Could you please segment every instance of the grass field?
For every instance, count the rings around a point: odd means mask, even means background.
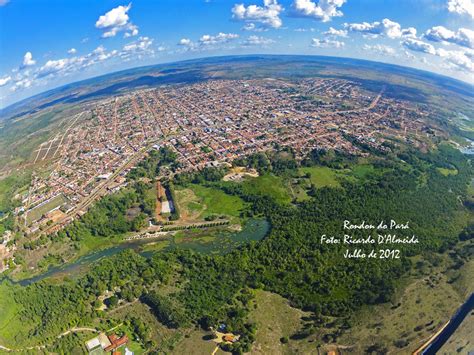
[[[27,217],[26,219],[28,224],[41,218],[43,215],[56,208],[67,202],[66,198],[61,194],[48,201],[48,202],[34,208],[27,213]]]
[[[300,319],[307,314],[303,311],[290,307],[287,300],[276,294],[261,290],[256,290],[255,297],[256,309],[252,310],[249,319],[257,324],[256,340],[252,348],[251,354],[289,354],[296,353],[294,347],[301,343],[290,340],[287,344],[283,344],[279,339],[283,337],[289,337],[300,329],[302,320]]]
[[[288,190],[285,186],[284,182],[282,178],[274,175],[269,174],[265,174],[256,178],[248,178],[244,181],[243,185],[245,190],[250,194],[263,195],[267,195],[272,197],[279,203],[283,204],[291,202],[291,198]]]
[[[328,187],[339,187],[340,185],[339,181],[336,178],[338,173],[332,169],[328,167],[314,166],[316,167],[303,167],[298,170],[304,174],[309,173],[310,175],[310,180],[312,184],[319,188],[327,186]]]
[[[220,190],[199,185],[193,184],[186,188],[177,188],[176,190],[177,202],[180,208],[183,218],[193,220],[201,220],[212,215],[224,215],[235,218],[239,218],[241,211],[245,208],[245,204],[243,200],[236,196],[229,195]]]

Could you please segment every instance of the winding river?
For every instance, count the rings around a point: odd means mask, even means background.
[[[213,240],[206,243],[200,242],[198,237],[196,241],[176,241],[174,237],[162,240],[160,241],[169,241],[168,246],[162,250],[164,251],[176,248],[192,249],[204,253],[213,253],[219,251],[224,253],[251,241],[257,241],[263,239],[267,234],[270,229],[270,224],[265,219],[250,219],[244,225],[241,231],[233,232],[219,232]],[[131,249],[148,258],[155,252],[151,251],[143,251],[144,247],[150,244],[156,243],[157,239],[147,239],[145,240],[136,240],[127,242],[94,252],[90,253],[79,258],[76,261],[58,266],[53,266],[43,273],[33,277],[16,281],[10,279],[11,282],[17,284],[24,286],[37,282],[46,278],[64,276],[75,274],[79,271],[87,268],[90,264],[103,258],[112,256],[119,253],[124,250]],[[0,282],[5,279],[9,279],[7,276],[0,276]]]

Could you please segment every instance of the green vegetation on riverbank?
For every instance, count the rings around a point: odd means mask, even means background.
[[[290,202],[261,181],[275,185],[294,173],[290,159],[277,163],[278,169],[263,174],[261,179],[247,179],[242,183],[220,181],[221,173],[208,171],[191,179],[199,181],[196,195],[230,208],[229,198],[239,198],[251,207],[242,212],[247,216],[265,217],[271,224],[270,234],[260,242],[252,242],[223,255],[208,255],[187,250],[174,249],[167,252],[157,252],[148,260],[130,251],[99,261],[87,274],[77,279],[53,285],[45,281],[14,290],[13,294],[6,295],[24,308],[19,314],[35,331],[21,329],[16,341],[31,343],[32,333],[38,343],[47,342],[71,326],[88,324],[104,316],[94,308],[95,299],[105,290],[115,290],[119,300],[138,298],[149,305],[158,318],[173,328],[197,325],[205,329],[220,323],[227,323],[228,330],[241,335],[239,342],[225,347],[237,353],[249,351],[258,331],[249,316],[252,306],[253,290],[262,288],[285,297],[291,305],[314,314],[304,327],[292,335],[295,340],[313,336],[321,326],[321,317],[338,319],[333,331],[321,341],[336,342],[351,325],[351,316],[364,307],[392,301],[403,277],[415,267],[412,260],[416,256],[432,259],[456,245],[462,228],[468,223],[467,211],[460,203],[459,196],[464,196],[473,174],[471,163],[461,154],[448,146],[440,146],[438,150],[425,154],[414,151],[405,151],[373,162],[376,172],[365,166],[357,179],[340,179],[341,187],[319,186],[309,187],[307,200]],[[353,260],[342,257],[347,246],[320,244],[321,234],[339,236],[343,231],[343,220],[376,223],[392,219],[402,223],[410,221],[410,231],[420,239],[420,244],[392,246],[401,250],[402,259],[377,259]],[[330,155],[321,152],[316,155],[319,162],[306,162],[306,166],[325,167],[338,170],[349,169],[357,163],[350,157]],[[91,218],[98,213],[92,209],[90,216],[85,215],[81,222],[99,236],[108,233],[101,228],[115,228],[117,221],[105,227],[106,218]],[[110,211],[127,211],[132,205],[121,197],[114,200],[103,200]],[[458,174],[443,176],[436,168],[449,164],[457,168]],[[366,237],[366,231],[355,230],[353,236]],[[375,246],[362,245],[357,247],[367,252]],[[460,267],[466,262],[461,256],[457,261]],[[425,184],[419,185],[419,176],[424,176]],[[134,220],[121,219],[126,224]]]

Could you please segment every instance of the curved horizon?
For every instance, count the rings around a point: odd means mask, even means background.
[[[160,62],[152,64],[127,68],[109,72],[102,74],[88,77],[84,79],[73,81],[45,90],[33,95],[14,102],[0,109],[2,115],[7,111],[13,107],[20,106],[28,101],[44,95],[46,95],[62,89],[65,89],[69,86],[74,86],[87,83],[89,81],[104,79],[109,76],[117,75],[122,73],[124,74],[130,71],[134,71],[149,68],[157,68],[161,66],[169,66],[176,65],[181,63],[204,62],[211,59],[220,59],[242,57],[240,58],[263,57],[280,57],[319,58],[356,61],[370,63],[374,63],[417,73],[421,75],[430,75],[436,77],[441,78],[464,85],[468,88],[473,89],[474,84],[464,81],[460,79],[427,70],[415,68],[408,66],[352,57],[303,54],[272,54],[252,53],[254,54],[216,55],[206,56],[167,62]]]

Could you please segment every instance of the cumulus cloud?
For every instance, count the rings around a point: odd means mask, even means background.
[[[339,17],[344,15],[339,9],[347,0],[319,0],[317,4],[315,1],[309,0],[294,0],[292,5],[293,9],[295,15],[299,16],[308,17],[324,22],[328,22],[334,17]]]
[[[262,36],[251,35],[253,36],[249,36],[243,43],[244,46],[265,46],[270,44],[275,43],[275,41],[269,38],[261,37]]]
[[[127,32],[125,32],[124,37],[126,38],[138,35],[139,31],[138,30],[138,26],[131,24],[127,26]]]
[[[471,17],[472,18],[474,18],[474,1],[472,0],[449,0],[447,4],[448,11],[462,15],[467,15]]]
[[[311,44],[312,47],[323,48],[341,48],[345,46],[345,43],[341,41],[325,39],[320,40],[322,39],[313,38]]]
[[[411,50],[414,51],[425,53],[440,57],[442,59],[449,69],[453,69],[465,71],[469,72],[472,75],[474,72],[474,64],[473,59],[474,55],[474,51],[470,50],[465,51],[457,50],[448,50],[441,48],[436,49],[433,45],[416,39],[408,39],[404,41],[403,40],[402,45]]]
[[[178,45],[183,46],[189,46],[193,43],[190,39],[186,38],[182,38],[178,43]]]
[[[67,53],[72,55],[77,53],[77,50],[74,48],[72,48],[68,50]]]
[[[114,37],[118,32],[125,31],[124,37],[129,37],[138,35],[138,27],[130,22],[128,12],[131,8],[132,4],[131,3],[127,6],[119,6],[109,11],[105,14],[100,16],[95,25],[96,28],[103,30],[102,38]]]
[[[2,78],[0,78],[0,87],[2,87],[8,84],[11,80],[11,76],[6,76]]]
[[[22,64],[22,68],[24,68],[36,64],[36,61],[34,60],[31,52],[26,52],[24,56]]]
[[[151,50],[150,48],[153,42],[153,40],[148,37],[139,37],[139,39],[138,40],[125,45],[123,48],[124,51],[129,52],[143,51],[147,51]]]
[[[392,39],[401,38],[401,37],[410,38],[416,38],[416,29],[412,27],[402,29],[399,23],[392,21],[386,18],[380,22],[378,21],[370,23],[366,22],[360,23],[345,23],[344,26],[348,31],[353,32],[357,32],[370,35],[377,37],[382,35]]]
[[[15,82],[15,83],[11,88],[10,90],[12,91],[16,91],[20,89],[24,89],[29,88],[32,84],[33,83],[30,79],[26,78],[21,80]]]
[[[60,77],[62,78],[75,73],[81,72],[90,68],[114,59],[119,59],[125,61],[133,59],[141,59],[146,56],[153,56],[155,52],[153,48],[153,39],[146,37],[140,37],[136,40],[126,44],[119,50],[108,50],[102,45],[100,45],[92,51],[83,55],[74,55],[70,50],[70,56],[63,58],[47,60],[44,64],[34,69],[18,70],[14,78],[7,77],[0,79],[0,84],[5,81],[5,86],[10,80],[13,84],[10,89],[12,91],[22,90],[31,87],[45,84]],[[163,46],[160,51],[165,49]]]
[[[102,62],[118,55],[118,50],[108,51],[101,45],[89,53],[82,56],[75,56],[73,57],[49,60],[36,71],[33,76],[33,79],[52,78],[58,76],[65,76]]]
[[[280,28],[282,25],[282,21],[279,14],[283,11],[283,7],[279,4],[277,0],[264,0],[263,6],[253,5],[235,4],[232,10],[232,17],[237,20],[245,21],[254,23],[255,22],[260,23],[265,26],[275,28]]]
[[[206,34],[200,37],[198,41],[195,42],[188,38],[182,38],[177,44],[184,47],[188,50],[199,50],[214,49],[221,45],[229,42],[238,38],[240,38],[238,34],[220,32],[216,35],[212,35]]]
[[[474,49],[474,31],[466,28],[461,28],[455,32],[448,29],[442,26],[435,26],[425,32],[424,37],[430,41],[439,42],[443,42],[455,44],[472,49]]]
[[[212,45],[224,43],[228,42],[231,40],[238,38],[239,36],[238,34],[228,33],[223,33],[221,32],[214,36],[212,35],[203,35],[199,40],[199,44],[204,45]]]
[[[467,53],[462,51],[454,50],[446,50],[441,48],[437,50],[437,55],[445,60],[445,62],[455,69],[459,69],[470,72],[470,73],[474,73],[474,63],[471,56]]]
[[[379,54],[391,56],[395,55],[396,53],[395,49],[389,46],[383,45],[382,44],[370,45],[365,44],[362,48],[363,50],[367,50],[375,52]]]
[[[413,51],[421,52],[431,54],[436,54],[436,50],[433,45],[430,44],[417,39],[409,38],[402,42],[403,46]]]
[[[325,35],[337,37],[347,37],[348,31],[346,30],[340,29],[342,30],[333,29],[335,28],[331,27],[325,32],[324,33]]]

